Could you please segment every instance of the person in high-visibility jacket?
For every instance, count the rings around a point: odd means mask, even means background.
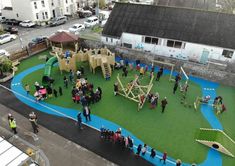
[[[16,127],[16,122],[14,118],[12,118],[14,117],[10,118],[9,123],[11,129],[13,130],[14,134],[17,134],[16,128],[17,126]]]

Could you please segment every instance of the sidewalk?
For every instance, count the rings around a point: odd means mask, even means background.
[[[43,151],[49,160],[51,166],[64,166],[62,165],[71,166],[75,165],[84,166],[94,166],[98,165],[107,166],[115,166],[115,164],[110,162],[105,159],[86,149],[68,140],[49,130],[39,125],[39,132],[36,136],[32,131],[32,127],[28,119],[8,108],[0,104],[0,125],[1,123],[0,130],[0,135],[5,137],[6,139],[10,138],[9,132],[6,132],[5,129],[10,131],[8,124],[7,117],[8,113],[11,113],[15,117],[17,124],[17,129],[18,133],[17,135],[24,140],[37,147]]]

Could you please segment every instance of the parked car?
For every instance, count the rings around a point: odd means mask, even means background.
[[[24,20],[26,21],[21,21],[23,22],[19,23],[20,26],[25,27],[34,27],[37,25],[35,23],[29,20]]]
[[[18,34],[18,28],[11,26],[9,26],[5,28],[4,31],[9,32],[11,34]]]
[[[0,51],[0,58],[4,57],[8,57],[8,59],[10,55],[6,50],[2,49]]]
[[[50,21],[49,22],[50,27],[51,26],[55,26],[59,25],[64,24],[67,22],[67,17],[66,16],[62,16],[60,17],[54,18]]]
[[[80,10],[82,11],[78,11],[78,14],[80,18],[84,18],[92,16],[92,12],[88,10]]]
[[[10,25],[19,25],[19,24],[21,21],[14,19],[7,19],[6,23]]]
[[[17,37],[16,35],[12,34],[2,34],[4,35],[0,35],[0,44],[3,44],[8,42],[11,41],[15,40]]]
[[[2,16],[0,16],[0,21],[1,23],[5,22],[6,18]]]
[[[91,17],[87,18],[87,19],[84,23],[85,27],[88,28],[92,27],[98,24],[99,24],[99,19],[96,17],[95,16]]]
[[[69,32],[76,34],[77,34],[81,31],[85,30],[85,28],[84,24],[74,24],[73,26],[69,28]]]
[[[95,8],[94,8],[90,6],[87,6],[83,7],[83,10],[88,10],[92,12],[92,15],[95,15],[96,13],[96,12]]]
[[[33,39],[32,40],[32,41],[28,43],[28,46],[31,47],[31,46],[45,42],[47,39],[47,37],[43,36],[41,37],[37,37]]]

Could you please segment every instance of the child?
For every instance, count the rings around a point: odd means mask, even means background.
[[[30,92],[30,87],[27,83],[25,86],[25,89],[27,93],[28,96]]]

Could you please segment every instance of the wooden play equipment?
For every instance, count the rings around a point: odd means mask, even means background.
[[[112,73],[112,67],[114,66],[115,62],[115,54],[111,52],[106,48],[101,48],[99,49],[93,49],[82,51],[81,50],[77,53],[70,51],[70,55],[67,59],[63,54],[60,54],[56,52],[56,56],[58,60],[59,64],[60,72],[65,71],[69,72],[70,70],[75,71],[77,71],[77,67],[76,63],[79,62],[83,62],[88,61],[89,63],[90,69],[94,74],[97,67],[101,67],[104,78],[111,77]]]
[[[118,74],[117,78],[118,84],[121,88],[121,90],[117,93],[133,101],[138,103],[138,111],[142,108],[152,88],[153,84],[152,82],[153,82],[154,77],[151,77],[151,79],[148,85],[140,85],[139,78],[140,77],[136,75],[133,81],[129,82],[125,89],[124,85],[120,79],[119,74]]]
[[[214,129],[200,128],[196,135],[196,141],[207,146],[232,157],[234,157],[235,153],[235,141],[231,139],[228,135],[221,130],[217,129]]]
[[[155,60],[152,60],[152,63],[155,64],[159,64],[164,66],[165,65],[170,67],[170,74],[169,81],[174,81],[174,78],[173,80],[172,76],[174,69],[175,65],[171,63],[164,62]]]

